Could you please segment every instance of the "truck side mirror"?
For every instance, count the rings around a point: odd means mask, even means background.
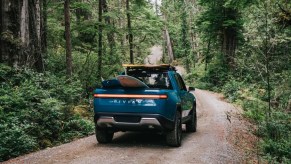
[[[193,87],[189,87],[188,89],[189,93],[191,91],[195,91],[195,88]]]

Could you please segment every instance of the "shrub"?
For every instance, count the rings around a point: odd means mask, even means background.
[[[20,123],[17,117],[3,117],[3,114],[1,114],[0,129],[0,162],[8,159],[14,157],[21,155],[21,154],[29,152],[37,149],[37,142],[35,138],[31,136],[26,133],[27,129],[32,125],[27,124],[29,125],[20,124]]]
[[[239,92],[242,86],[243,86],[243,82],[239,82],[233,79],[231,80],[230,80],[223,86],[222,90],[227,98],[232,102],[236,101],[239,98],[240,94]]]
[[[262,142],[261,146],[264,152],[274,159],[279,162],[288,161],[290,161],[286,163],[290,163],[291,161],[291,153],[290,155],[291,149],[291,144],[290,140],[284,140],[284,139],[273,141],[275,140],[270,139],[266,139]]]
[[[74,105],[82,102],[82,86],[80,82],[74,78],[67,82],[64,77],[60,77],[53,75],[48,72],[44,74],[25,69],[16,69],[0,64],[0,161],[6,160],[10,158],[42,148],[54,145],[64,141],[68,141],[76,137],[84,136],[92,133],[94,129],[93,122],[77,115],[72,109]],[[63,138],[67,136],[71,136],[68,138]]]

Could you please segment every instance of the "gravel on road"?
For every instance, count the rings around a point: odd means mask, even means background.
[[[160,163],[171,164],[203,163],[207,164],[214,163],[248,163],[243,150],[237,148],[236,136],[243,136],[248,135],[243,124],[234,116],[239,114],[239,109],[228,103],[222,100],[222,96],[208,91],[196,89],[194,93],[197,99],[197,105],[198,123],[197,132],[193,133],[186,133],[184,129],[181,147],[177,148],[168,147],[165,141],[165,136],[158,133],[149,133],[121,132],[115,133],[112,143],[108,144],[98,144],[94,135],[55,147],[43,150],[26,155],[4,162],[4,164],[31,163],[42,164],[59,163],[82,164],[110,163],[117,164],[128,163],[151,164]]]

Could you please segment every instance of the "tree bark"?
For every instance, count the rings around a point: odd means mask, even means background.
[[[4,12],[5,11],[4,8],[5,4],[4,6],[5,1],[3,0],[1,0],[0,3],[0,63],[4,62],[3,61],[3,57],[4,43],[2,40],[2,34],[4,31],[4,24],[5,26],[4,19],[5,19]]]
[[[20,54],[20,58],[21,64],[19,65],[27,65],[31,66],[31,63],[34,63],[27,59],[32,59],[34,58],[29,56],[33,55],[29,52],[31,52],[30,42],[30,32],[29,11],[29,6],[28,1],[23,1],[21,9],[20,27],[21,46],[22,48]]]
[[[208,68],[208,61],[210,49],[211,41],[211,40],[209,37],[207,47],[207,51],[205,55],[205,72]]]
[[[126,53],[124,47],[124,37],[122,34],[119,38],[120,40],[121,50],[121,54],[122,56],[126,56]],[[122,14],[121,10],[122,6],[122,0],[118,0],[118,14]],[[118,24],[120,29],[123,29],[123,23],[121,17],[118,17]]]
[[[66,72],[68,77],[71,77],[72,75],[73,70],[72,65],[72,53],[71,40],[70,23],[70,0],[65,0],[64,6],[65,26],[65,30],[66,46]]]
[[[21,2],[19,1],[1,0],[1,20],[0,43],[1,41],[0,50],[1,54],[0,57],[2,62],[7,63],[11,66],[17,67],[18,65],[18,59],[20,51],[21,43],[19,31],[20,31],[20,10]]]
[[[36,21],[36,29],[37,39],[39,46],[41,43],[41,13],[40,8],[41,10],[40,6],[41,8],[40,0],[35,0],[36,3],[35,6],[36,13],[35,11],[36,15],[35,13]]]
[[[223,49],[223,53],[225,57],[226,61],[227,65],[228,63],[229,68],[234,68],[234,61],[236,45],[236,32],[232,29],[224,29],[223,32],[223,46],[222,44]]]
[[[237,47],[237,30],[233,27],[225,27],[222,32],[222,53],[224,54],[226,63],[228,65],[229,69],[233,69],[235,66],[234,60],[236,47]],[[233,9],[224,9],[225,16],[228,17],[232,18],[232,20],[236,21],[236,19],[237,11]]]
[[[29,38],[30,40],[29,35],[29,12],[28,1],[24,0],[22,5],[21,12],[21,20],[20,27],[21,25],[20,31],[21,39],[23,48],[28,48],[29,44]]]
[[[114,25],[111,21],[110,17],[109,16],[105,16],[105,21],[107,25],[108,27],[109,25],[109,29],[107,33],[107,38],[110,50],[109,55],[110,56],[116,55],[115,54],[115,46],[116,46],[114,34],[114,30],[112,30],[112,29]],[[108,8],[107,1],[105,0],[103,0],[103,3],[102,8],[105,14],[108,13]],[[114,62],[114,60],[110,61],[113,62]]]
[[[103,37],[102,30],[103,30],[102,27],[102,9],[103,11],[102,6],[103,2],[102,1],[104,0],[99,0],[99,4],[98,19],[98,24],[99,22],[98,29],[98,77],[101,78],[102,76],[102,35]]]
[[[42,10],[41,29],[41,51],[43,55],[46,55],[47,53],[47,0],[42,0],[42,7],[41,12]]]
[[[126,7],[127,15],[128,31],[129,44],[130,52],[130,63],[133,64],[134,64],[133,51],[133,36],[131,26],[131,22],[130,11],[129,4],[129,0],[126,0]]]
[[[40,39],[41,31],[40,25],[41,25],[41,12],[40,0],[29,0],[31,1],[23,0],[11,1],[5,0],[1,0],[1,36],[1,43],[0,47],[1,57],[1,61],[7,63],[11,66],[17,67],[20,66],[33,66],[37,71],[42,72],[44,68],[43,60],[41,52],[41,43]]]
[[[172,63],[174,61],[174,57],[172,47],[169,33],[166,27],[164,31],[164,36],[167,46],[167,50],[169,58],[169,63]]]
[[[32,64],[38,72],[43,72],[44,70],[44,65],[42,56],[41,52],[40,37],[39,39],[40,33],[40,19],[38,18],[40,14],[39,13],[40,11],[38,10],[39,6],[39,0],[31,0],[31,3],[28,3],[29,9],[29,28],[30,46],[30,53],[33,54],[33,59],[34,59]]]

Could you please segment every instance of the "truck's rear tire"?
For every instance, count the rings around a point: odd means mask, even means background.
[[[196,108],[194,105],[193,108],[190,114],[191,114],[191,118],[186,124],[186,132],[196,132],[197,128],[197,119]]]
[[[96,128],[95,127],[95,132],[96,138],[98,142],[103,144],[108,143],[110,143],[112,141],[114,133],[113,132],[109,132],[106,130],[99,130]]]
[[[182,130],[182,128],[181,115],[179,111],[177,111],[176,114],[175,121],[174,130],[171,131],[166,134],[166,141],[169,146],[177,147],[181,146]]]

